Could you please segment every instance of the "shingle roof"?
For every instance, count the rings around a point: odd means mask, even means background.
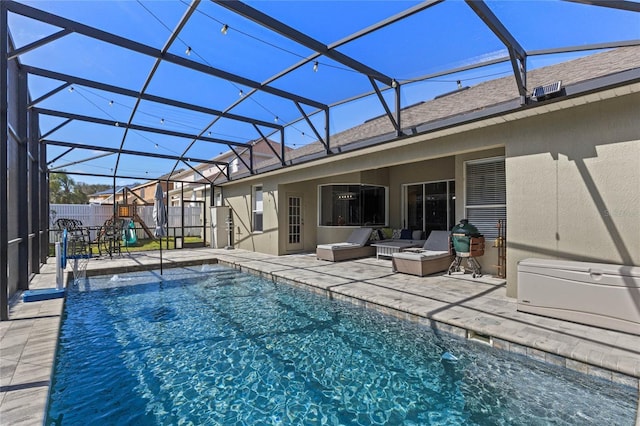
[[[481,110],[491,106],[515,100],[519,98],[514,76],[510,76],[480,83],[469,88],[404,109],[402,113],[402,128],[407,128],[444,119],[465,113]],[[640,45],[620,48],[533,70],[527,73],[527,86],[531,88],[561,80],[564,86],[640,67]],[[331,149],[341,147],[363,140],[394,132],[394,128],[386,116],[381,116],[349,129],[331,136]],[[323,152],[325,147],[319,142],[315,142],[288,153],[287,160],[299,158]],[[272,166],[274,161],[265,161],[257,165],[257,169]]]

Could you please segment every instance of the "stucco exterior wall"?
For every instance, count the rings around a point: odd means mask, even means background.
[[[278,211],[277,182],[272,178],[245,180],[224,188],[225,205],[229,206],[232,210],[234,225],[234,247],[270,254],[278,255],[278,216],[273,213]],[[253,232],[252,202],[253,186],[262,184],[263,196],[263,232]]]
[[[633,94],[550,114],[546,114],[520,122],[518,136],[510,139],[506,146],[508,249],[508,296],[516,297],[517,292],[516,283],[517,261],[529,257],[566,259],[640,266],[640,119],[640,95]]]
[[[489,158],[504,157],[505,153],[505,148],[494,148],[487,150],[481,150],[458,155],[455,158],[456,204],[455,210],[456,214],[456,223],[467,217],[465,207],[466,203],[465,198],[465,189],[466,185],[465,174],[465,163],[469,161]],[[493,241],[486,238],[484,255],[476,258],[482,269],[483,274],[489,274],[493,275],[497,274],[498,249],[493,246]],[[493,141],[500,140],[502,144],[507,141],[500,136],[501,132],[491,128],[481,132],[474,132],[471,137],[475,139],[479,142],[483,140],[489,140]],[[509,208],[507,203],[507,214]],[[507,182],[509,178],[507,175]]]
[[[293,195],[302,197],[302,234],[301,236],[303,247],[301,251],[315,251],[317,232],[317,186],[315,182],[311,181],[303,181],[286,185],[280,185],[278,194],[280,199],[279,205],[284,206],[279,211],[279,220],[281,224],[279,231],[279,254],[286,254],[290,252],[287,245],[288,237],[288,213],[287,209],[288,205],[288,196]]]
[[[389,227],[402,227],[402,184],[456,178],[456,221],[465,217],[464,180],[464,163],[469,160],[505,156],[507,191],[507,296],[517,297],[517,261],[529,257],[543,257],[633,265],[640,265],[640,122],[637,118],[640,95],[632,94],[571,108],[513,120],[431,140],[420,141],[420,137],[404,139],[402,143],[352,158],[335,157],[326,162],[275,174],[268,177],[258,176],[225,186],[225,196],[238,218],[236,241],[238,247],[274,254],[286,254],[286,193],[297,192],[304,196],[304,250],[311,251],[318,244],[345,240],[351,231],[348,227],[319,227],[317,221],[317,187],[322,184],[357,183],[381,184],[389,187]],[[264,184],[264,208],[265,232],[250,235],[251,184]],[[498,251],[487,240],[485,255],[479,259],[485,273],[494,274]]]

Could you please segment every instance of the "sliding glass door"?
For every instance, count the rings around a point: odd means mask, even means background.
[[[455,182],[452,180],[405,185],[404,187],[405,213],[405,227],[412,230],[423,230],[427,236],[433,230],[449,230],[455,225]]]

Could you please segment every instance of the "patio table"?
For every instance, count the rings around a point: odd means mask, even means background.
[[[393,240],[395,241],[381,242],[375,244],[371,244],[372,247],[376,247],[376,259],[380,259],[380,256],[391,257],[393,253],[396,253],[409,248],[419,247],[421,245],[420,242],[409,240],[404,241],[398,240]]]

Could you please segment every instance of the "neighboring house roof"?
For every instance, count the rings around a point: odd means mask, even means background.
[[[408,107],[402,110],[401,125],[405,131],[428,123],[436,122],[476,111],[481,111],[495,105],[520,100],[514,77],[510,76],[480,83],[472,87]],[[527,72],[527,85],[529,89],[561,80],[563,87],[580,82],[633,69],[640,68],[640,45],[620,48],[533,70]],[[330,147],[335,151],[360,141],[378,138],[382,135],[393,134],[395,130],[386,115],[369,120],[362,124],[331,136]],[[305,157],[317,158],[326,148],[319,142],[315,142],[290,152],[287,156],[287,162]],[[273,169],[278,160],[271,159],[255,165],[257,169]]]
[[[113,195],[113,188],[110,188],[105,190],[97,192],[93,194],[89,195],[89,197],[109,196]],[[124,188],[128,188],[131,189],[138,185],[139,184],[135,184],[133,185],[125,185],[117,187],[116,188],[116,193],[121,192]]]
[[[254,161],[264,162],[274,158],[274,151],[280,155],[281,151],[281,144],[270,139],[266,141],[262,138],[249,142],[253,145]],[[206,176],[212,181],[222,178],[226,179],[220,169],[210,164],[200,164],[194,167]],[[214,161],[232,162],[237,156],[233,151],[227,151],[213,158]],[[193,170],[188,169],[181,173],[172,175],[174,179],[179,179],[182,177],[193,175]],[[192,183],[200,185],[210,181],[200,178]],[[248,153],[248,149],[244,148],[238,150],[238,154],[242,156]],[[285,146],[285,156],[294,149]],[[207,176],[204,172],[209,168],[214,172]],[[279,164],[279,160],[275,161]],[[241,170],[239,173],[242,174]]]
[[[169,178],[170,178],[170,173],[167,173],[155,179],[140,183],[134,186],[129,186],[129,187],[132,191],[147,187],[151,185],[156,185],[158,181],[164,181]],[[180,169],[177,173],[180,173],[184,170]]]

